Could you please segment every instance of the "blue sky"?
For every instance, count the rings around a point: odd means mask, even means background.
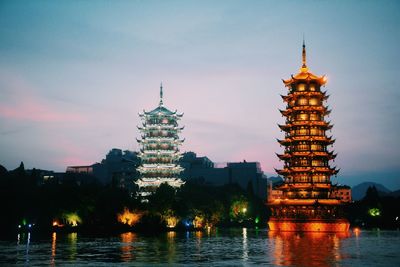
[[[380,182],[393,189],[400,189],[400,148],[398,134],[400,127],[400,83],[398,77],[400,70],[400,15],[400,4],[396,1],[1,1],[0,7],[0,163],[10,169],[17,167],[21,159],[26,166],[64,171],[67,165],[90,164],[99,160],[113,147],[137,150],[135,138],[139,136],[136,126],[140,124],[137,112],[157,106],[159,83],[163,81],[165,106],[185,113],[182,122],[185,126],[183,151],[194,151],[216,162],[248,160],[261,162],[264,172],[274,175],[273,169],[282,167],[274,152],[282,151],[275,139],[283,136],[276,124],[284,122],[278,110],[285,107],[279,95],[286,92],[281,80],[298,71],[301,60],[301,41],[305,34],[309,69],[316,74],[328,76],[329,105],[333,110],[329,119],[335,124],[331,134],[337,139],[334,148],[338,155],[334,164],[342,169],[335,181],[352,185],[365,181]]]

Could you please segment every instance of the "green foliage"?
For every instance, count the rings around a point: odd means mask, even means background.
[[[173,188],[167,184],[162,184],[149,199],[148,203],[143,203],[138,199],[132,196],[125,190],[112,185],[104,186],[94,183],[86,183],[79,185],[75,182],[73,174],[68,174],[61,184],[56,180],[43,183],[38,182],[38,171],[32,171],[28,176],[22,164],[15,170],[2,172],[1,177],[2,185],[0,189],[0,203],[2,211],[8,215],[7,220],[2,220],[0,227],[1,230],[15,229],[24,219],[28,223],[35,223],[37,229],[51,230],[53,221],[57,221],[61,224],[71,224],[75,221],[79,229],[104,232],[122,227],[116,216],[125,209],[141,211],[143,215],[139,223],[134,226],[135,229],[152,232],[165,229],[168,220],[174,219],[178,220],[177,227],[186,227],[183,222],[187,223],[193,227],[193,221],[199,222],[199,227],[234,225],[250,222],[254,224],[254,219],[258,216],[261,222],[265,221],[266,208],[263,202],[252,193],[251,183],[245,191],[237,185],[227,185],[219,187],[214,187],[196,183],[188,182],[179,189]],[[88,182],[92,177],[87,176],[83,179]]]

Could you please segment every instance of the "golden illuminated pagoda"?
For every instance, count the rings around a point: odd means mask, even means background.
[[[270,230],[283,231],[348,231],[349,224],[343,216],[342,211],[343,201],[337,197],[337,187],[332,185],[330,177],[339,173],[336,168],[330,166],[329,162],[335,158],[336,154],[329,148],[335,141],[326,133],[331,130],[332,126],[325,118],[331,112],[325,104],[328,97],[325,91],[321,91],[321,87],[325,85],[327,81],[326,76],[318,76],[311,73],[306,64],[306,48],[303,40],[302,59],[302,65],[299,73],[287,80],[283,80],[284,85],[288,88],[288,94],[281,97],[286,104],[286,109],[280,111],[286,119],[285,125],[279,125],[280,129],[285,132],[285,138],[277,141],[285,147],[284,153],[276,155],[284,162],[283,168],[275,171],[284,177],[284,184],[269,190],[268,206],[271,208],[272,214],[268,223]]]

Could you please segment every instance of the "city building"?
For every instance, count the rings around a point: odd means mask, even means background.
[[[133,180],[139,178],[136,169],[139,164],[139,159],[136,152],[133,152],[128,150],[122,151],[121,149],[113,148],[107,154],[105,158],[101,162],[86,166],[68,166],[66,170],[66,175],[60,179],[60,183],[64,180],[75,180],[80,184],[86,180],[92,180],[91,177],[94,177],[96,182],[102,185],[108,185],[112,184],[118,187],[133,190],[134,184]]]
[[[284,147],[284,153],[277,156],[283,161],[285,166],[276,172],[284,177],[284,183],[271,190],[272,197],[268,198],[268,204],[271,209],[272,215],[268,223],[270,230],[293,231],[347,231],[350,225],[343,215],[342,206],[344,202],[331,192],[337,191],[330,181],[330,177],[339,173],[336,168],[330,166],[329,162],[335,158],[336,154],[328,148],[335,142],[331,136],[327,136],[327,132],[331,130],[332,126],[325,118],[331,112],[325,104],[328,97],[325,91],[321,91],[321,87],[325,85],[327,81],[326,76],[317,76],[310,72],[306,64],[306,49],[303,41],[302,58],[302,65],[299,73],[287,80],[283,80],[284,85],[288,88],[288,94],[281,97],[286,104],[286,109],[280,111],[285,118],[285,125],[278,125],[285,134],[285,138],[277,141]]]
[[[144,111],[139,115],[142,120],[142,126],[137,128],[141,131],[141,139],[137,139],[140,146],[140,151],[138,155],[141,159],[141,163],[137,170],[140,174],[140,178],[135,182],[139,187],[139,194],[144,197],[155,191],[162,183],[166,183],[174,187],[179,187],[184,183],[179,177],[183,169],[178,163],[181,156],[179,148],[183,141],[179,138],[179,134],[183,129],[183,127],[179,127],[178,122],[184,114],[178,114],[177,111],[172,112],[164,106],[163,99],[163,88],[161,84],[160,89],[160,99],[158,107],[148,112]]]
[[[185,168],[181,178],[186,181],[191,181],[199,183],[202,183],[213,186],[221,186],[229,184],[237,184],[246,191],[249,185],[251,183],[254,194],[263,199],[266,197],[267,189],[267,179],[261,169],[259,162],[230,162],[222,164],[216,164],[207,157],[199,157],[193,152],[185,152],[180,161],[180,165]]]

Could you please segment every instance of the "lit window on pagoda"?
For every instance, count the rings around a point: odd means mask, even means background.
[[[305,91],[305,84],[298,84],[297,89],[299,91]]]
[[[319,101],[320,102],[317,98],[311,98],[309,101],[309,105],[316,106],[314,105],[319,105]]]

